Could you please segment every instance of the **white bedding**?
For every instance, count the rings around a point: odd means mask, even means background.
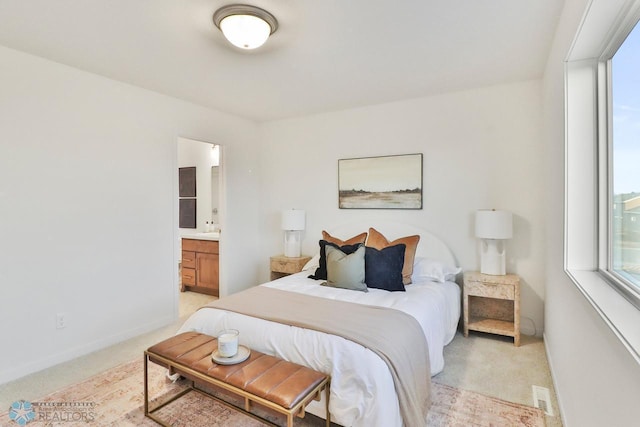
[[[240,343],[254,349],[304,365],[331,375],[330,409],[332,420],[344,426],[403,426],[392,378],[387,366],[375,353],[346,339],[315,331],[272,322],[211,308],[202,308],[192,315],[178,332],[195,331],[215,336],[221,329],[232,328],[240,330]],[[454,338],[460,315],[460,290],[457,284],[450,282],[419,281],[407,286],[405,292],[390,292],[370,288],[368,293],[320,286],[321,281],[306,278],[312,271],[303,272],[261,285],[326,298],[398,309],[413,316],[423,328],[429,348],[431,376],[444,369],[443,348]],[[309,412],[325,418],[325,403],[313,401],[308,407]]]

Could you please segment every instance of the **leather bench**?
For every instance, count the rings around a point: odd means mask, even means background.
[[[329,403],[329,376],[309,368],[252,350],[248,359],[241,363],[230,365],[222,365],[214,362],[211,355],[217,348],[217,338],[195,332],[185,332],[170,338],[150,347],[144,354],[144,375],[145,415],[162,425],[168,426],[153,413],[192,390],[201,392],[223,403],[228,404],[198,387],[202,384],[219,387],[244,399],[244,408],[233,407],[274,426],[274,424],[250,412],[251,403],[256,403],[287,416],[287,427],[292,427],[294,415],[302,418],[305,413],[305,407],[312,400],[320,400],[322,390],[326,390],[326,427],[330,426]],[[148,361],[158,364],[191,380],[191,386],[168,401],[151,410],[149,406],[148,383]]]

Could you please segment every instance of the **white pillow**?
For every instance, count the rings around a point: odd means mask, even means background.
[[[319,266],[320,254],[316,254],[306,263],[302,269],[302,271],[313,269],[315,271]]]
[[[461,272],[461,268],[455,267],[450,267],[445,265],[440,261],[434,259],[423,257],[416,257],[414,263],[412,277],[412,281],[416,282],[422,279],[428,279],[439,282],[454,281],[457,274]]]

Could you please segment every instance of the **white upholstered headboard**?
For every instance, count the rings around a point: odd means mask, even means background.
[[[457,263],[454,255],[445,243],[427,230],[411,225],[393,222],[378,222],[372,223],[353,223],[341,225],[324,229],[329,233],[336,238],[347,239],[363,232],[367,232],[371,226],[381,233],[390,241],[403,237],[411,235],[420,235],[420,239],[416,253],[416,257],[425,257],[439,260],[449,267],[457,267]]]

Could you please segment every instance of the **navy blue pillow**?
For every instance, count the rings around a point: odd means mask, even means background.
[[[366,247],[365,260],[365,282],[368,287],[392,291],[405,291],[403,280],[402,271],[404,263],[404,257],[406,248],[406,244],[397,244],[399,245],[390,246],[380,250],[370,247]]]
[[[327,280],[327,268],[326,253],[325,248],[327,244],[335,248],[339,249],[343,252],[348,255],[354,253],[363,243],[359,243],[354,245],[349,245],[339,246],[333,243],[324,240],[320,240],[319,243],[320,249],[320,253],[319,266],[316,270],[314,275],[307,276],[309,278],[319,280]]]

